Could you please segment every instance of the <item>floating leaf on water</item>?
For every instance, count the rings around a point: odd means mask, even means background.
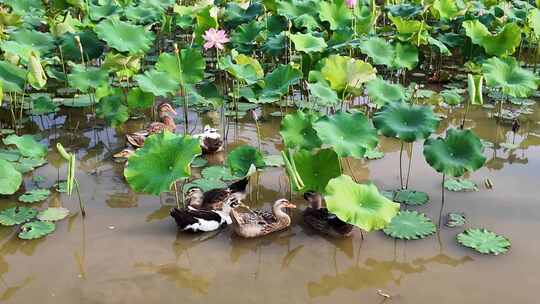
[[[15,193],[19,188],[22,182],[22,176],[20,172],[16,170],[12,163],[7,161],[3,159],[0,159],[0,194],[9,195]]]
[[[511,244],[511,242],[506,238],[495,233],[485,229],[471,228],[457,235],[457,239],[459,243],[466,247],[472,248],[478,252],[485,254],[491,254],[496,255],[507,252]]]
[[[284,162],[282,156],[277,154],[275,155],[266,155],[265,154],[264,159],[266,166],[271,167],[279,167],[284,166]]]
[[[478,188],[476,184],[472,181],[467,179],[463,179],[459,178],[460,179],[449,179],[445,180],[444,185],[444,186],[447,190],[459,192],[462,191],[478,191]]]
[[[206,179],[214,179],[218,180],[229,181],[235,180],[238,178],[232,174],[230,168],[222,166],[211,166],[202,170],[201,175]]]
[[[462,213],[451,212],[447,214],[446,225],[447,226],[451,228],[460,227],[464,226],[466,222],[466,218],[464,214]]]
[[[373,149],[366,151],[366,153],[364,155],[367,159],[372,160],[383,158],[385,154],[384,152],[374,149]]]
[[[400,190],[396,190],[394,196],[394,201],[400,203],[406,204],[407,205],[418,206],[426,204],[429,200],[429,197],[427,193],[419,191],[413,190],[404,189]]]
[[[52,222],[61,220],[65,218],[69,215],[69,210],[65,208],[61,207],[50,207],[40,212],[37,216],[38,219],[42,221],[48,221]]]
[[[47,152],[47,147],[39,142],[31,135],[27,134],[22,136],[18,136],[13,134],[3,139],[4,144],[9,145],[15,145],[22,155],[28,157],[37,158],[41,158],[45,156]]]
[[[53,232],[56,227],[54,223],[45,221],[34,221],[24,224],[21,228],[21,232],[17,235],[22,239],[35,239],[43,237]]]
[[[25,207],[12,207],[14,208],[5,209],[0,212],[0,224],[5,226],[9,226],[18,225],[28,221],[36,217],[38,211],[34,209]]]
[[[208,164],[208,160],[205,159],[201,157],[196,157],[193,161],[192,160],[191,167],[196,168],[198,168],[206,166]]]
[[[67,191],[67,182],[65,181],[58,181],[54,186],[57,192],[62,193],[66,193]]]
[[[34,189],[29,191],[28,191],[20,196],[19,196],[18,200],[22,202],[29,203],[33,203],[37,202],[42,201],[48,198],[51,192],[47,189]]]
[[[194,180],[189,183],[185,184],[183,188],[184,193],[186,193],[189,189],[194,188],[199,188],[204,192],[216,189],[226,188],[228,186],[222,181],[217,179],[213,179],[201,178],[203,179],[198,179]]]
[[[410,240],[422,239],[436,232],[436,228],[432,221],[423,214],[418,212],[405,210],[406,211],[401,211],[391,220],[390,224],[383,229],[384,233],[394,238]]]
[[[273,117],[281,117],[285,116],[285,114],[279,111],[275,111],[277,112],[271,112],[269,115]]]
[[[21,156],[20,152],[18,150],[12,149],[0,149],[0,159],[2,159],[11,162],[15,162],[19,160]]]

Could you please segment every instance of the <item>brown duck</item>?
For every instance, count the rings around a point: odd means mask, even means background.
[[[130,134],[125,135],[127,141],[134,147],[139,148],[143,146],[146,139],[150,135],[159,133],[165,130],[170,130],[168,131],[174,132],[176,128],[176,125],[173,118],[168,114],[170,113],[176,115],[177,113],[172,106],[168,103],[163,103],[158,107],[158,112],[161,122],[152,122],[145,130],[141,130]]]
[[[310,205],[303,212],[303,218],[305,223],[319,233],[335,237],[348,237],[352,235],[354,226],[341,220],[334,214],[329,212],[327,208],[324,205],[324,198],[319,193],[311,192],[305,192],[304,197]]]
[[[278,231],[288,228],[291,224],[291,217],[282,209],[289,208],[296,208],[296,206],[285,199],[278,199],[273,205],[272,212],[253,211],[246,207],[240,207],[234,208],[231,212],[232,227],[235,233],[240,236],[246,238],[253,238],[266,235]],[[243,212],[238,209],[248,209]]]
[[[194,208],[202,210],[217,210],[222,208],[224,203],[233,197],[238,201],[244,200],[249,179],[245,178],[232,184],[225,188],[215,189],[203,192],[201,188],[195,187],[189,189],[186,194],[186,204]]]

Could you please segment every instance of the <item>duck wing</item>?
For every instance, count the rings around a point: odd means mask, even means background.
[[[303,215],[304,222],[309,226],[315,230],[323,233],[328,232],[331,228],[327,220],[328,216],[327,208],[316,209],[309,207],[304,210]]]
[[[147,132],[150,134],[154,134],[159,133],[167,129],[167,125],[161,122],[152,122],[147,128]]]
[[[131,134],[127,134],[125,135],[126,141],[134,147],[137,148],[139,148],[143,146],[146,139],[147,135],[146,133],[139,133],[138,132]]]
[[[203,150],[203,152],[208,153],[212,153],[220,151],[223,147],[223,140],[219,137],[215,138],[211,137],[202,137],[201,144],[201,146]]]
[[[204,193],[202,199],[202,209],[210,210],[215,209],[220,209],[222,208],[224,203],[228,200],[231,195],[231,191],[227,189],[214,189]]]
[[[224,221],[221,215],[213,211],[207,210],[200,210],[188,207],[189,208],[181,210],[176,208],[171,209],[170,214],[175,220],[179,228],[184,231],[198,232],[201,231],[213,231],[221,227]]]

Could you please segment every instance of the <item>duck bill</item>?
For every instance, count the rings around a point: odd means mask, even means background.
[[[296,209],[297,208],[296,205],[290,203],[286,205],[287,208]]]

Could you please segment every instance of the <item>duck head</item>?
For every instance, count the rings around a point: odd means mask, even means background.
[[[304,199],[310,204],[311,208],[315,209],[319,209],[323,207],[323,198],[321,194],[313,191],[309,191],[304,193]]]
[[[288,208],[293,209],[297,206],[291,203],[286,199],[278,199],[274,204],[273,206],[274,210],[280,210],[286,208]]]
[[[177,113],[175,109],[169,103],[165,102],[166,103],[162,103],[158,108],[158,112],[160,116],[163,116],[167,114],[168,113],[170,113],[174,115],[177,115]]]
[[[113,158],[116,159],[126,159],[128,158],[136,152],[133,149],[129,148],[124,148],[124,149],[117,153],[113,154]]]

